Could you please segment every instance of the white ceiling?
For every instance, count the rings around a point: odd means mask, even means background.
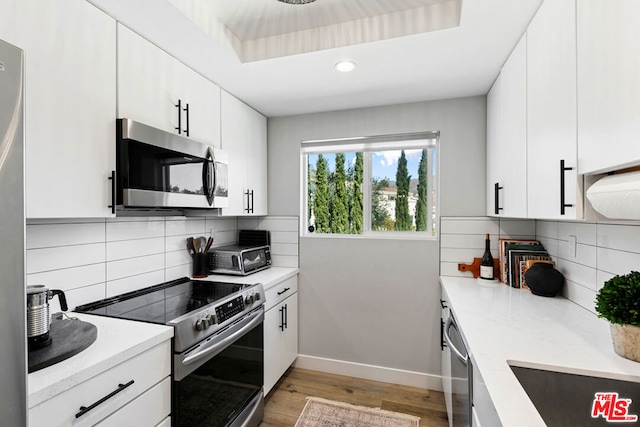
[[[89,0],[247,103],[269,117],[375,106],[486,94],[507,57],[523,33],[542,0],[318,0],[306,5],[290,5],[274,0]],[[358,67],[350,73],[337,73],[333,65],[340,60],[352,60]]]

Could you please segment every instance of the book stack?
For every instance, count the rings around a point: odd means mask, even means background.
[[[523,288],[528,289],[524,276],[527,269],[536,262],[546,262],[553,263],[552,259],[541,243],[537,240],[505,239],[499,239],[500,253],[500,270],[501,274],[500,279],[503,283],[516,288]]]

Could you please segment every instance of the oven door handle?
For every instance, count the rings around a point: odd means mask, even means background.
[[[452,316],[450,315],[447,320],[444,330],[444,337],[447,345],[454,353],[459,360],[466,366],[468,365],[468,354],[464,355],[452,342],[451,338],[449,334],[449,330],[452,326],[458,333],[460,335],[456,324]]]
[[[189,365],[205,357],[222,349],[232,342],[263,321],[262,315],[262,311],[258,311],[251,315],[255,317],[239,330],[217,343],[210,346],[185,358],[181,363],[184,365]]]

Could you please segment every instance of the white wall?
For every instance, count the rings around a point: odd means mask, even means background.
[[[391,240],[330,237],[300,237],[300,274],[299,278],[300,328],[299,363],[305,367],[440,389],[439,304],[439,242],[435,240]],[[430,131],[440,131],[440,212],[444,215],[485,215],[485,169],[486,97],[466,98],[268,119],[268,150],[269,212],[273,215],[300,215],[300,142],[307,140]]]

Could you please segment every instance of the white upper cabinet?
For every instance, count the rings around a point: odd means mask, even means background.
[[[488,95],[487,106],[487,215],[492,216],[527,217],[527,155],[526,150],[527,144],[526,101],[526,35],[524,35],[511,54]]]
[[[118,24],[118,67],[118,118],[129,118],[166,131],[180,134],[200,142],[220,147],[220,91],[219,87],[162,50],[121,24]]]
[[[575,0],[545,0],[527,29],[527,159],[528,217],[535,218],[577,219],[582,217],[582,197],[577,172],[576,41],[575,10]]]
[[[577,8],[578,128],[578,169],[581,174],[604,172],[640,164],[640,48],[640,3],[636,0],[578,0]]]
[[[229,153],[229,208],[222,208],[222,215],[229,216],[267,215],[267,131],[266,118],[261,114],[223,90],[221,97],[222,137],[222,148]]]
[[[45,2],[33,0],[7,1],[0,16],[0,38],[25,50],[25,133],[26,167],[26,217],[33,218],[108,217],[113,215],[109,206],[112,200],[111,171],[115,169],[116,37],[116,24],[114,20],[84,0],[68,0],[60,2]]]

